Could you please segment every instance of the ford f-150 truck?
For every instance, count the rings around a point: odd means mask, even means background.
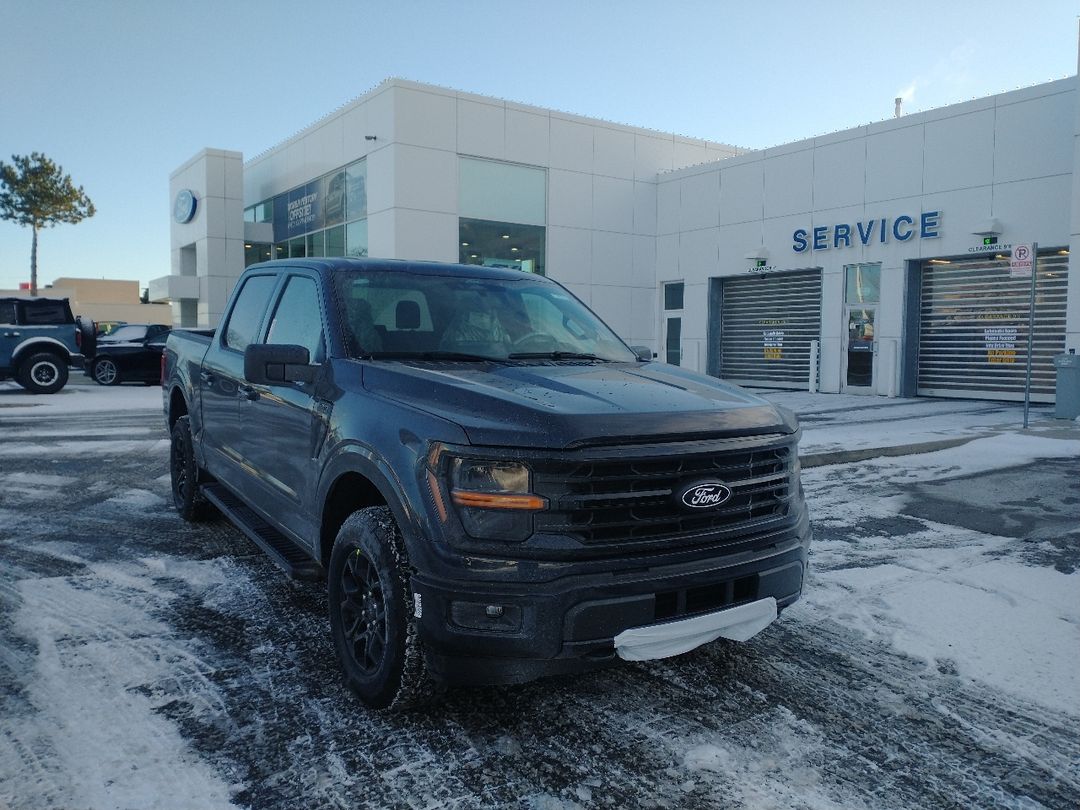
[[[555,281],[518,271],[461,265],[366,259],[298,259],[252,265],[240,278],[218,330],[174,331],[167,341],[162,370],[173,498],[180,515],[192,521],[217,508],[294,577],[327,579],[331,630],[347,683],[371,707],[403,707],[428,699],[442,683],[477,685],[526,681],[537,677],[677,654],[718,638],[746,640],[800,597],[811,532],[799,478],[796,417],[730,384],[651,359],[651,351],[628,348],[595,314]]]

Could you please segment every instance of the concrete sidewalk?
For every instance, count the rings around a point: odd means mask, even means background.
[[[799,414],[803,430],[800,454],[804,468],[873,458],[931,452],[961,445],[978,438],[1006,433],[1076,440],[1080,439],[1080,422],[1053,418],[1053,405],[1035,405],[1031,407],[1028,430],[1023,430],[1023,404],[970,400],[927,398],[910,399],[758,389],[754,392]]]

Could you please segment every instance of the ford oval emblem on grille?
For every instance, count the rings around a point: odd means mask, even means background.
[[[687,507],[699,509],[718,507],[730,499],[733,492],[726,486],[719,482],[700,482],[691,485],[684,490],[681,495],[681,501]]]

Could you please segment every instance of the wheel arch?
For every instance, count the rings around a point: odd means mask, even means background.
[[[12,353],[12,362],[16,365],[20,362],[21,358],[40,351],[59,355],[65,363],[70,364],[72,357],[70,349],[62,342],[53,338],[37,336],[25,340],[15,347]]]
[[[374,457],[367,448],[353,446],[343,450],[325,468],[318,501],[321,505],[317,552],[319,561],[324,567],[328,567],[333,544],[342,523],[356,510],[370,506],[389,506],[407,544],[417,536],[418,530],[414,517],[405,506],[407,500],[401,487],[387,466]]]

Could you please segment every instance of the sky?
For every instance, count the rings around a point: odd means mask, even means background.
[[[40,150],[56,161],[93,200],[98,214],[77,225],[59,225],[39,235],[39,284],[64,276],[148,280],[170,273],[168,175],[203,147],[226,148],[253,157],[391,76],[749,148],[763,148],[892,117],[895,96],[903,96],[909,113],[1077,74],[1077,0],[872,3],[834,0],[761,0],[757,3],[519,0],[281,2],[277,0],[141,0],[0,0],[5,45],[0,55],[0,160]],[[0,221],[0,290],[29,280],[30,230]]]

